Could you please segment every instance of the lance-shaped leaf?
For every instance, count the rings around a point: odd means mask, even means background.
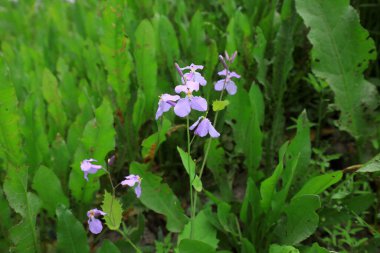
[[[363,71],[367,68],[369,61],[376,58],[376,53],[374,43],[367,32],[360,24],[358,14],[349,4],[349,0],[338,0],[334,1],[312,0],[305,1],[301,0],[296,0],[296,6],[297,10],[310,30],[308,37],[313,46],[312,55],[313,60],[312,65],[313,72],[320,78],[325,80],[329,84],[335,95],[335,103],[341,112],[339,122],[340,129],[347,131],[356,138],[371,134],[370,125],[367,118],[377,105],[379,101],[378,95],[374,86],[363,78]]]
[[[57,242],[58,252],[63,252],[84,253],[89,252],[89,247],[87,242],[86,233],[82,225],[75,217],[70,210],[66,209],[63,205],[57,208],[56,213],[58,221],[57,226]]]
[[[183,151],[180,147],[177,147],[177,149],[180,155],[183,165],[185,168],[191,180],[193,186],[196,191],[200,192],[202,189],[202,183],[200,179],[196,174],[195,170],[196,168],[195,162],[192,160],[191,156],[189,156],[187,152]]]
[[[132,174],[139,175],[142,179],[141,187],[142,189],[142,193],[140,199],[143,204],[149,208],[156,212],[164,215],[167,219],[167,229],[172,232],[181,232],[184,226],[187,221],[186,217],[178,199],[174,194],[167,184],[161,182],[162,178],[148,171],[147,170],[147,166],[133,162],[130,166],[130,173]]]
[[[380,171],[380,154],[379,154],[373,158],[362,166],[357,172],[363,173],[368,172],[376,172]]]

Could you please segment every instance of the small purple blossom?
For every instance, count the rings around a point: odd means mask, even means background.
[[[223,76],[225,76],[225,78],[220,80],[216,82],[215,87],[214,87],[216,91],[221,91],[224,89],[226,89],[228,93],[228,94],[232,95],[236,94],[237,90],[237,86],[236,85],[231,79],[232,78],[241,78],[239,77],[241,76],[234,72],[230,72],[226,69],[223,70],[219,72],[218,71],[218,75]]]
[[[210,121],[210,120],[202,116],[198,118],[198,119],[194,124],[190,126],[189,130],[194,130],[194,128],[196,128],[194,132],[194,134],[199,135],[197,136],[203,137],[207,135],[209,133],[212,138],[216,138],[220,136],[220,135],[213,126]]]
[[[190,72],[184,74],[184,78],[185,77],[187,81],[192,81],[197,83],[201,85],[202,86],[204,86],[208,83],[207,82],[203,76],[199,73],[195,71],[199,70],[197,69],[202,70],[204,67],[201,65],[196,65],[192,63],[190,66],[187,66],[183,68],[180,69],[183,70],[190,70]]]
[[[158,104],[158,108],[156,114],[156,120],[160,117],[161,117],[163,113],[168,111],[171,107],[175,106],[176,103],[175,102],[180,99],[180,96],[177,95],[163,94],[160,97],[159,103]]]
[[[191,109],[203,112],[207,111],[207,103],[206,99],[197,96],[193,96],[193,90],[194,90],[191,83],[188,85],[179,85],[175,88],[176,92],[182,92],[186,93],[186,97],[179,99],[174,107],[174,112],[177,116],[182,117],[182,118],[188,116],[191,111]]]
[[[137,182],[137,186],[134,188],[137,198],[140,198],[141,194],[141,180],[140,176],[131,174],[131,175],[125,177],[125,181],[124,179],[121,183],[124,187],[124,185],[129,185],[127,186],[133,187]]]
[[[96,209],[92,209],[87,212],[88,219],[89,229],[93,234],[98,234],[102,231],[103,227],[102,222],[98,219],[96,219],[96,217],[102,215],[102,216],[106,215],[106,213],[100,210]]]
[[[88,174],[95,174],[98,170],[102,168],[102,166],[100,165],[96,165],[91,163],[93,162],[97,162],[97,160],[90,158],[92,159],[86,159],[81,162],[81,169],[84,173],[84,177],[88,182]]]

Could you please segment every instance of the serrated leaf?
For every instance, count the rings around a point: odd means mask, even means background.
[[[212,105],[213,109],[213,111],[217,111],[224,110],[226,106],[228,106],[230,104],[228,100],[223,100],[221,101],[214,101]]]
[[[39,198],[35,194],[28,192],[27,188],[28,174],[27,168],[23,168],[17,169],[12,167],[8,169],[7,178],[6,176],[4,183],[4,192],[8,200],[9,204],[14,210],[14,211],[22,216],[21,222],[15,226],[11,228],[9,232],[11,240],[15,246],[17,252],[40,252],[39,236],[36,227],[36,216],[41,205]]]
[[[361,26],[357,11],[349,5],[350,1],[346,0],[327,1],[315,0],[306,1],[298,0],[296,2],[297,11],[310,29],[308,37],[313,46],[312,55],[312,69],[316,76],[325,80],[329,84],[335,95],[335,103],[340,111],[339,128],[347,131],[352,135],[357,138],[370,135],[372,125],[368,123],[372,112],[377,106],[379,102],[379,97],[375,87],[363,78],[363,72],[368,66],[369,61],[376,59],[376,50],[374,42],[369,36],[368,32]]]
[[[57,244],[58,252],[62,252],[83,253],[89,252],[89,247],[87,241],[86,233],[82,225],[67,208],[61,206],[56,209],[57,221]]]
[[[142,122],[143,122],[151,115],[153,115],[153,109],[157,102],[157,92],[156,88],[157,84],[157,70],[156,51],[155,36],[155,32],[150,22],[146,18],[137,26],[135,33],[135,41],[134,54],[136,65],[136,69],[137,79],[139,86],[142,90],[145,97],[145,108],[143,117]]]
[[[361,173],[372,172],[376,172],[380,171],[380,154],[378,154],[368,162],[363,165],[357,172]]]
[[[133,162],[130,166],[130,172],[133,174],[138,175],[143,179],[141,183],[142,193],[140,199],[143,204],[154,211],[161,214],[165,215],[167,222],[166,226],[169,231],[179,233],[183,228],[188,219],[186,217],[178,199],[166,183],[161,183],[162,178],[148,171],[147,170],[147,165],[144,165]]]
[[[183,165],[191,180],[192,180],[192,184],[195,190],[199,192],[202,191],[202,183],[199,177],[197,176],[195,171],[196,167],[195,163],[192,159],[188,154],[188,153],[184,151],[179,147],[177,147],[177,149],[180,155],[182,162]]]
[[[122,207],[120,201],[116,198],[114,198],[111,194],[106,191],[105,190],[104,197],[102,207],[102,211],[106,213],[104,217],[105,222],[106,220],[106,224],[110,230],[119,230],[122,219],[122,211],[123,213]]]
[[[38,194],[43,203],[42,207],[48,211],[49,215],[53,217],[55,213],[57,206],[61,204],[67,207],[69,206],[69,201],[63,192],[59,178],[55,175],[53,171],[42,165],[37,171],[34,177],[32,187]]]

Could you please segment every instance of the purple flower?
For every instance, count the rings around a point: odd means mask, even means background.
[[[159,104],[158,102],[158,108],[156,114],[156,120],[160,117],[161,117],[164,112],[166,112],[177,103],[174,102],[180,99],[180,96],[177,95],[163,94],[160,96]]]
[[[98,170],[102,168],[102,166],[100,165],[95,165],[90,162],[97,162],[96,160],[91,158],[92,159],[86,159],[81,162],[81,169],[84,173],[84,177],[88,182],[88,174],[95,174]]]
[[[100,215],[106,215],[106,213],[100,210],[96,209],[92,209],[87,212],[88,219],[89,229],[93,234],[98,234],[102,231],[103,227],[103,226],[100,220],[95,218]]]
[[[178,93],[182,92],[186,93],[186,97],[179,99],[174,107],[174,111],[177,116],[181,117],[185,117],[190,113],[192,108],[193,109],[199,111],[207,111],[207,102],[204,98],[197,96],[193,96],[192,93],[195,89],[197,84],[194,82],[190,81],[185,85],[179,85],[175,87],[175,91]]]
[[[196,126],[194,133],[199,136],[202,137],[206,136],[209,133],[212,138],[216,138],[220,136],[220,135],[213,126],[210,121],[210,120],[202,116],[198,118],[198,120],[192,125],[191,125],[189,129],[193,131]]]
[[[140,198],[141,194],[141,180],[142,180],[138,175],[134,175],[132,174],[130,175],[125,177],[125,181],[124,179],[121,183],[124,187],[124,185],[129,185],[127,186],[133,187],[137,182],[137,186],[134,188],[136,196],[139,198]]]
[[[235,94],[237,90],[237,86],[235,84],[231,79],[232,77],[237,78],[241,78],[239,77],[241,76],[234,72],[230,72],[225,69],[219,72],[218,71],[218,75],[223,76],[225,76],[225,78],[220,80],[216,82],[215,86],[215,90],[220,91],[224,89],[226,89],[228,93],[228,94],[233,95]]]
[[[202,70],[204,66],[200,65],[196,65],[192,63],[190,66],[187,66],[183,68],[180,69],[183,70],[190,70],[190,72],[189,73],[185,73],[184,76],[185,77],[187,81],[192,81],[197,83],[203,86],[205,86],[207,82],[203,76],[199,73],[195,71],[199,69]]]

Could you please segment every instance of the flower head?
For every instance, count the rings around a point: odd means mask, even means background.
[[[102,231],[103,227],[103,226],[100,220],[98,219],[96,219],[96,217],[102,215],[102,216],[106,215],[106,213],[100,210],[96,209],[92,209],[87,212],[88,219],[89,229],[93,234],[98,234]]]
[[[141,194],[141,180],[140,176],[131,174],[131,175],[125,177],[125,181],[124,179],[121,183],[124,187],[124,185],[129,185],[127,186],[133,187],[137,182],[137,186],[134,188],[136,196],[139,198],[140,198]]]
[[[88,182],[88,174],[95,174],[98,170],[102,168],[102,166],[100,165],[96,165],[91,163],[93,162],[97,162],[96,160],[91,158],[92,159],[86,159],[81,162],[81,169],[84,173],[84,177]]]
[[[239,77],[241,76],[234,72],[230,72],[226,69],[223,70],[219,72],[218,71],[218,75],[223,76],[225,76],[225,78],[220,80],[216,82],[215,86],[215,90],[220,91],[224,89],[226,89],[228,93],[228,94],[233,95],[235,94],[237,90],[237,86],[236,85],[231,79],[232,78],[241,78]]]
[[[201,65],[196,65],[192,63],[190,66],[187,66],[183,68],[180,69],[183,70],[190,70],[190,72],[184,74],[184,78],[185,77],[187,81],[192,81],[197,83],[201,85],[201,86],[205,86],[207,82],[203,76],[199,73],[195,71],[199,70],[197,69],[202,70],[204,67]]]
[[[168,111],[171,107],[175,106],[176,103],[175,102],[180,99],[180,96],[177,95],[163,94],[160,97],[159,103],[158,104],[158,108],[156,114],[156,120],[160,117],[161,117],[163,113]]]
[[[190,113],[192,108],[193,109],[199,111],[207,111],[207,102],[204,98],[197,96],[193,96],[192,92],[198,87],[199,89],[199,85],[196,83],[191,81],[187,81],[186,85],[179,85],[175,87],[175,91],[178,93],[184,92],[187,95],[183,98],[179,99],[174,107],[174,111],[177,116],[181,117],[185,117]]]
[[[202,116],[198,118],[198,119],[194,124],[190,126],[189,130],[194,130],[194,128],[196,128],[194,132],[197,135],[201,137],[203,137],[207,135],[208,133],[212,138],[216,138],[220,136],[220,135],[213,126],[210,121],[210,120]]]

